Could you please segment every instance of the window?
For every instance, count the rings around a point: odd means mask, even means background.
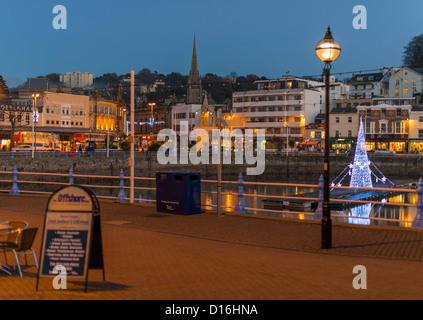
[[[366,116],[371,117],[371,109],[367,109],[366,112]]]
[[[423,130],[421,129],[418,130],[418,135],[420,139],[423,139]]]
[[[423,116],[419,116],[419,122],[423,122]]]
[[[380,132],[381,133],[386,133],[387,131],[386,132],[387,128],[387,124],[385,123],[381,123]]]
[[[2,111],[2,113],[0,113],[0,122],[4,122],[5,120],[5,115]]]
[[[338,138],[339,136],[339,130],[336,130],[335,133],[335,137]]]
[[[339,123],[340,121],[339,117],[336,117],[336,123]]]
[[[348,117],[348,123],[352,123],[352,117]]]
[[[48,120],[46,120],[46,124],[50,124],[50,121]]]
[[[401,109],[397,109],[396,111],[396,115],[397,117],[401,117],[402,113]]]
[[[408,92],[408,88],[404,88],[404,94],[407,94]]]
[[[365,132],[367,133],[371,133],[371,122],[366,122],[365,128]]]
[[[386,109],[382,109],[381,112],[381,117],[386,117]]]
[[[348,130],[348,138],[351,138],[352,136],[352,130]]]
[[[50,107],[48,105],[46,108],[46,113],[49,113],[50,109]]]
[[[30,121],[30,113],[26,113],[25,115],[25,119],[28,124]]]

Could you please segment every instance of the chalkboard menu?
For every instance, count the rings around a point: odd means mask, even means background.
[[[104,278],[104,271],[102,249],[100,215],[99,205],[95,196],[89,189],[75,185],[70,185],[59,189],[51,196],[48,202],[45,216],[42,243],[40,257],[40,267],[38,273],[36,289],[38,290],[39,277],[55,277],[58,273],[53,269],[57,266],[61,266],[65,268],[67,277],[81,278],[85,278],[86,287],[87,289],[88,270],[91,268],[103,269],[103,280]]]
[[[91,238],[92,222],[92,213],[67,213],[47,212],[44,237],[44,253],[40,264],[41,268],[41,275],[56,275],[53,271],[55,266],[60,265],[66,267],[67,277],[85,277],[87,272],[89,252],[90,249],[88,240]]]

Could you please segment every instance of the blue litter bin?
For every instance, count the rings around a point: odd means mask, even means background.
[[[185,172],[156,172],[156,200],[157,212],[166,213],[182,214],[186,215],[200,213],[201,211],[201,173]]]

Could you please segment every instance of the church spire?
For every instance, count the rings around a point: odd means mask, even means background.
[[[190,75],[193,74],[199,74],[198,69],[197,60],[196,45],[195,34],[194,37],[194,41],[193,48],[192,59]]]
[[[192,57],[191,68],[188,81],[187,99],[187,103],[190,104],[200,104],[201,102],[201,90],[202,92],[201,83],[201,78],[199,74],[197,62],[196,43],[195,34],[194,36],[193,52]]]

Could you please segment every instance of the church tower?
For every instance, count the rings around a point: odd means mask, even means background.
[[[194,38],[194,43],[193,48],[192,61],[190,73],[188,81],[187,98],[187,104],[201,104],[202,90],[201,82],[201,78],[199,74],[197,63],[196,44],[195,39],[195,35]]]

